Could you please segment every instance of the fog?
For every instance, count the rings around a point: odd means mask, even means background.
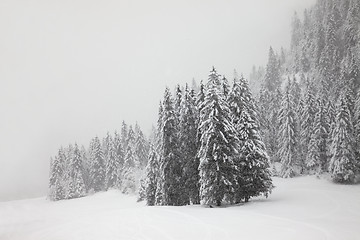
[[[87,145],[90,139],[96,135],[102,137],[109,131],[120,129],[122,119],[131,124],[137,122],[147,134],[156,121],[158,105],[166,85],[172,88],[178,83],[190,83],[193,78],[199,81],[205,78],[213,65],[223,74],[231,78],[234,69],[247,75],[253,65],[265,65],[270,44],[276,49],[289,46],[291,18],[295,10],[301,13],[305,7],[309,7],[316,0],[296,0],[216,1],[202,0],[162,1],[68,0],[0,0],[0,156],[0,201],[41,196],[47,194],[49,162],[50,157],[56,154],[58,147],[76,142]]]

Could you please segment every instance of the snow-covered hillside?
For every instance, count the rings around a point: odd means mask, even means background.
[[[337,185],[325,180],[320,180],[313,177],[302,177],[293,179],[284,179],[274,178],[275,189],[268,199],[258,198],[244,205],[218,208],[206,208],[202,206],[168,207],[149,207],[142,203],[136,203],[136,197],[123,195],[116,190],[78,199],[51,202],[43,198],[0,203],[0,240],[7,240],[51,240],[71,240],[84,239],[88,240],[133,239],[152,239],[156,240],[169,239],[235,239],[259,239],[294,240],[329,239],[355,240],[360,238],[360,185]]]

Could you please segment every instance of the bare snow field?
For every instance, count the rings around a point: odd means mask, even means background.
[[[114,190],[78,199],[51,202],[43,198],[6,202],[0,203],[0,240],[73,240],[84,239],[88,240],[137,239],[171,240],[184,239],[214,239],[218,240],[239,239],[310,240],[314,239],[319,240],[327,239],[356,240],[360,239],[360,185],[338,185],[325,180],[309,176],[290,179],[274,178],[275,189],[268,199],[258,198],[244,205],[215,208],[208,208],[201,206],[163,207],[147,207],[144,202],[136,203],[136,197],[124,195]]]

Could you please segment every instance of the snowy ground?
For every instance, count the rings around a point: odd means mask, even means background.
[[[0,240],[9,240],[30,239],[37,240],[71,240],[84,239],[88,240],[133,239],[152,239],[156,240],[169,239],[214,239],[218,240],[233,239],[243,239],[310,240],[335,239],[350,240],[360,239],[360,185],[347,186],[333,184],[326,180],[320,180],[313,177],[303,177],[292,179],[273,179],[276,187],[268,199],[256,199],[245,205],[222,208],[207,208],[199,206],[171,207],[148,207],[141,203],[136,203],[135,197],[125,196],[116,191],[110,191],[79,199],[50,202],[43,198],[0,203]]]

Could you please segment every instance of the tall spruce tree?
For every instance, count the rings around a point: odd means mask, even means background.
[[[87,192],[90,190],[91,180],[90,171],[91,167],[90,162],[89,153],[86,148],[82,145],[80,149],[81,159],[82,157],[83,169],[83,177],[86,189],[86,193]]]
[[[128,132],[126,143],[127,148],[126,148],[124,160],[124,164],[122,168],[122,188],[121,188],[123,193],[135,193],[136,189],[137,176],[137,172],[136,171],[139,166],[139,163],[136,158],[134,149],[135,139],[135,134],[133,130],[132,126],[130,126]]]
[[[62,179],[64,171],[62,163],[61,154],[59,149],[59,152],[57,156],[56,155],[54,159],[51,159],[50,166],[51,166],[50,170],[49,189],[49,199],[55,201],[63,199],[65,196]]]
[[[270,92],[275,92],[275,90],[280,88],[281,83],[280,74],[280,69],[279,62],[274,51],[272,47],[270,47],[269,52],[268,63],[267,63],[265,75],[264,80],[264,85],[266,89]]]
[[[355,174],[357,169],[355,156],[354,151],[354,130],[352,121],[351,117],[351,113],[349,108],[347,94],[347,90],[339,97],[337,104],[336,111],[337,111],[336,120],[336,124],[335,128],[333,132],[332,155],[329,166],[329,171],[334,181],[339,182],[354,182]]]
[[[306,162],[308,168],[311,173],[316,173],[318,174],[326,171],[328,160],[328,156],[327,152],[328,136],[329,126],[327,125],[326,116],[325,104],[322,98],[317,98],[317,106],[315,114],[313,131],[311,135]]]
[[[160,156],[161,154],[160,163],[160,178],[162,197],[162,205],[181,205],[181,197],[183,193],[183,189],[181,185],[182,173],[182,162],[181,164],[178,148],[178,132],[177,119],[176,115],[174,111],[174,101],[168,88],[166,88],[164,96],[163,104],[162,121],[161,138],[162,142]]]
[[[135,155],[139,164],[139,167],[141,170],[146,168],[149,151],[149,144],[145,136],[140,128],[136,131],[135,138],[134,146],[135,150]]]
[[[229,105],[225,100],[222,92],[218,74],[214,68],[209,74],[209,80],[207,84],[205,98],[201,108],[199,126],[201,134],[200,147],[198,154],[200,161],[199,172],[200,170],[200,198],[202,204],[215,204],[220,206],[223,201],[224,197],[232,197],[236,183],[236,166],[234,161],[234,157],[239,147],[239,141],[236,136],[236,131],[231,122],[231,113]]]
[[[105,156],[106,161],[105,172],[105,185],[106,189],[112,188],[116,187],[116,186],[118,182],[119,174],[118,176],[120,166],[119,165],[119,155],[117,154],[117,150],[114,143],[114,140],[110,134],[108,134],[107,141],[106,140],[107,147],[106,145],[107,152]]]
[[[123,150],[127,149],[127,142],[128,130],[128,126],[125,122],[124,120],[122,123],[120,134],[122,148],[125,149]]]
[[[195,99],[192,97],[187,85],[186,86],[183,95],[180,111],[179,134],[179,148],[182,156],[183,162],[183,172],[182,179],[184,191],[185,194],[182,197],[182,204],[189,204],[190,202],[196,204],[200,203],[199,194],[199,174],[198,170],[199,164],[199,160],[196,156],[198,147],[197,136],[197,122],[197,111],[195,103]]]
[[[70,180],[72,183],[71,187],[75,188],[74,189],[70,189],[70,192],[72,192],[72,196],[71,197],[75,198],[82,197],[86,195],[86,189],[83,177],[83,164],[81,156],[80,150],[77,144],[75,143],[71,160],[70,169]]]
[[[90,147],[89,146],[90,155],[91,169],[90,174],[92,181],[92,188],[95,192],[102,191],[105,189],[105,167],[103,150],[102,150],[100,141],[98,137],[95,137],[95,138],[91,140]]]
[[[160,163],[162,162],[162,156],[163,136],[162,132],[163,126],[163,107],[162,102],[160,102],[159,107],[158,114],[156,142],[155,149],[157,157],[158,168],[158,172],[156,182],[155,204],[156,205],[163,205],[163,194],[164,196],[163,189],[163,179],[161,175]]]
[[[259,120],[258,122],[253,98],[249,89],[246,79],[242,78],[239,80],[235,80],[231,91],[228,100],[232,114],[232,120],[237,132],[238,139],[240,140],[240,154],[234,159],[237,166],[236,183],[234,198],[235,203],[238,203],[242,200],[248,201],[252,197],[261,194],[267,195],[271,192],[272,186],[272,182],[270,177],[269,164],[269,159],[266,153],[265,146],[261,139],[259,129]]]
[[[153,146],[150,147],[150,152],[148,161],[146,169],[146,177],[145,192],[145,196],[147,205],[152,206],[156,204],[156,193],[158,174],[158,158],[155,150]]]
[[[297,133],[295,118],[295,110],[294,106],[293,97],[290,93],[291,84],[288,80],[288,85],[284,94],[279,116],[280,124],[280,148],[278,154],[278,156],[281,160],[282,165],[280,175],[286,178],[295,176],[299,170],[296,169],[297,157]]]
[[[117,174],[117,181],[115,185],[119,190],[121,187],[121,180],[122,172],[121,172],[124,162],[124,150],[123,148],[120,134],[116,131],[115,130],[113,142],[115,150],[116,157],[115,158],[117,161],[117,166],[118,166],[116,170]]]
[[[307,79],[306,83],[306,87],[304,95],[304,102],[303,109],[300,122],[300,127],[301,131],[299,137],[299,143],[300,147],[302,150],[303,155],[306,159],[309,152],[309,145],[311,140],[311,136],[313,132],[314,121],[315,117],[316,109],[316,103],[314,91],[314,87],[313,83],[308,80],[310,79]],[[306,160],[305,158],[305,162],[307,162]]]

